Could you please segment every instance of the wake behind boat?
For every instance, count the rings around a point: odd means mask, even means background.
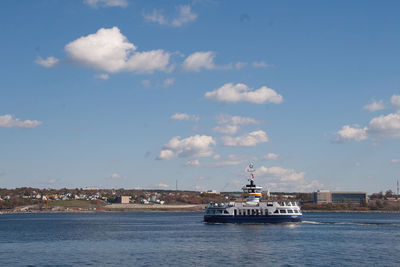
[[[251,174],[251,178],[249,179],[249,183],[242,188],[245,202],[214,203],[212,202],[207,205],[204,217],[204,222],[211,223],[273,223],[296,222],[301,222],[302,218],[302,214],[300,208],[296,202],[279,202],[275,201],[271,202],[260,202],[262,195],[261,191],[263,187],[256,186],[254,182],[254,176],[253,172],[255,171],[253,164],[250,164],[248,170]]]

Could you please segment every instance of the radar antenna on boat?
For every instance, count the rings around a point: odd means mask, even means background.
[[[252,162],[250,162],[248,166],[247,171],[248,172],[251,174],[251,178],[247,179],[250,181],[254,181],[254,175],[253,173],[255,172],[254,163]]]

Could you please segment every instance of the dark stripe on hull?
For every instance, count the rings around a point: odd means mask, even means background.
[[[238,216],[222,215],[205,215],[204,218],[204,222],[211,223],[274,223],[297,222],[301,222],[302,220],[302,216],[300,215],[279,215],[273,216],[275,215],[265,216],[244,216],[236,215]]]

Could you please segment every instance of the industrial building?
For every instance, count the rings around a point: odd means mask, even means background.
[[[313,193],[313,202],[316,203],[334,203],[336,204],[341,203],[345,203],[358,204],[367,203],[367,193],[365,192],[342,192],[340,191],[332,192],[328,190],[317,190],[319,191]]]
[[[121,196],[121,204],[129,204],[130,202],[131,197],[129,196]]]

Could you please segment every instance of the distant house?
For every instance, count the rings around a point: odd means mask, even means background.
[[[146,199],[141,199],[141,203],[144,204],[149,204],[149,201]]]
[[[128,196],[121,196],[121,204],[129,204],[130,202],[130,198],[132,197]]]
[[[211,194],[220,194],[220,192],[218,192],[215,190],[208,190],[205,192],[202,193]]]

